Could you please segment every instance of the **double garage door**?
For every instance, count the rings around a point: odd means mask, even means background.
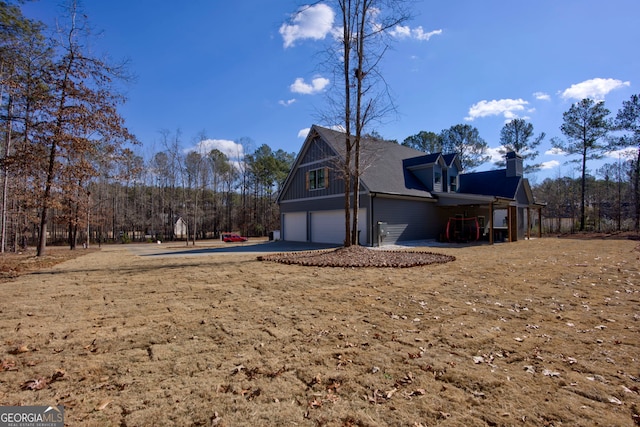
[[[289,241],[307,241],[318,243],[343,244],[345,235],[345,223],[344,210],[333,210],[327,211],[285,213],[283,216],[283,226],[284,234],[283,239]],[[360,243],[365,244],[367,239],[366,230],[366,209],[360,209],[358,218],[361,230],[364,230],[360,234]]]

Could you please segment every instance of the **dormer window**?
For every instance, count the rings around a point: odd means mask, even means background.
[[[434,183],[436,184],[440,184],[442,179],[442,175],[441,172],[437,171],[434,174]]]

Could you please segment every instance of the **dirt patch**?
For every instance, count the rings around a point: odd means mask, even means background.
[[[437,248],[438,253],[454,257],[456,261],[409,268],[326,268],[258,261],[253,253],[168,256],[167,245],[149,246],[145,256],[134,255],[126,245],[112,246],[0,284],[0,405],[64,405],[67,426],[199,425],[400,426],[556,426],[639,425],[640,385],[640,279],[638,242],[624,239],[564,239],[550,238],[487,246]]]

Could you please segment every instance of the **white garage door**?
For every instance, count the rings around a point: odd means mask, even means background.
[[[311,212],[311,241],[319,243],[344,244],[345,236],[345,221],[344,210],[335,210],[331,211]],[[365,229],[366,219],[366,209],[361,209],[358,220],[361,229]],[[360,233],[360,244],[366,242],[366,231]]]
[[[302,212],[298,213],[285,213],[283,216],[283,240],[290,241],[307,241],[307,216],[306,212]]]

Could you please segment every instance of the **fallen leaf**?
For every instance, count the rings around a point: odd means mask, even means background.
[[[542,372],[543,375],[545,376],[556,377],[560,377],[560,373],[558,372],[552,371],[548,369],[544,369]]]
[[[47,386],[47,382],[46,378],[42,377],[40,377],[40,378],[28,380],[21,385],[21,389],[24,390],[39,390],[43,389]]]
[[[222,417],[220,417],[217,411],[215,412],[214,413],[214,417],[211,421],[211,425],[213,426],[217,426],[222,420]]]
[[[112,401],[107,399],[108,400],[103,400],[96,408],[96,410],[101,411],[105,409]]]
[[[17,370],[16,362],[12,360],[4,360],[0,361],[0,370],[4,371]]]
[[[9,354],[15,355],[25,353],[30,351],[27,345],[21,345],[17,347],[16,348],[9,351]]]
[[[51,377],[50,383],[51,382],[58,380],[60,378],[64,377],[65,373],[66,374],[64,370],[60,369],[57,369]]]
[[[611,397],[607,400],[609,400],[609,402],[614,404],[621,405],[624,403],[618,399],[614,397]]]
[[[322,402],[319,400],[317,399],[315,399],[309,402],[309,406],[312,408],[318,408],[322,406]]]

